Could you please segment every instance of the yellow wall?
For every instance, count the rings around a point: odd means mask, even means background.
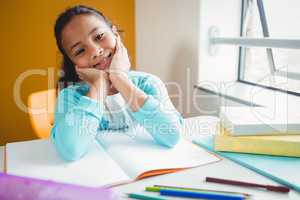
[[[16,79],[24,72],[31,69],[38,69],[59,68],[59,54],[55,42],[53,30],[55,20],[58,14],[67,7],[78,4],[82,4],[94,7],[103,12],[112,22],[125,31],[123,37],[126,45],[134,67],[135,62],[134,7],[134,0],[88,0],[84,1],[68,0],[29,0],[25,1],[18,0],[0,1],[1,8],[0,17],[1,25],[0,38],[1,42],[0,53],[1,58],[0,99],[0,145],[10,142],[25,140],[36,138],[30,125],[28,114],[22,111],[17,106],[13,94],[13,90]],[[23,102],[27,105],[27,99],[30,93],[48,88],[46,76],[33,75],[25,79],[21,87],[21,97]]]

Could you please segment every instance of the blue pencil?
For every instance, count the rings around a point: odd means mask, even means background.
[[[160,189],[160,195],[171,196],[178,197],[197,198],[202,199],[221,200],[243,200],[246,198],[239,196],[234,196],[222,194],[211,193],[211,194],[206,192],[204,193],[189,191],[174,190],[164,189]]]

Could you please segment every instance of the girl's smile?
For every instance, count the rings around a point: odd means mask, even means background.
[[[112,60],[112,56],[113,58],[111,51],[109,54],[104,56],[105,57],[100,58],[99,63],[97,60],[95,65],[93,65],[91,66],[100,70],[103,70],[108,69]]]

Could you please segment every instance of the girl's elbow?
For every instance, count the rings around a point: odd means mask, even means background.
[[[63,142],[62,141],[62,145],[58,145],[58,143],[56,143],[56,147],[57,151],[62,159],[66,161],[75,161],[80,159],[84,153],[81,148],[77,147],[79,146],[75,144],[67,144]]]
[[[180,133],[182,129],[183,121],[183,119],[180,115],[179,118],[175,120],[177,122],[173,122],[171,126],[172,128],[169,129],[169,133],[166,135],[168,135],[166,140],[164,144],[166,146],[170,148],[172,148],[179,142],[181,134]]]
[[[55,146],[57,150],[58,153],[63,160],[68,161],[74,161],[78,160],[82,157],[85,152],[84,149],[80,143],[80,141],[72,136],[70,133],[72,133],[76,135],[76,130],[72,129],[73,130],[66,130],[66,128],[62,128],[64,129],[60,129],[59,133],[57,134],[53,137]]]
[[[164,141],[164,145],[169,148],[173,148],[179,141],[180,137],[180,134],[175,133],[175,134],[168,135],[167,139],[168,140]]]
[[[62,158],[67,161],[74,161],[78,160],[83,156],[84,152],[77,144],[69,144],[62,146],[58,148],[58,152],[59,151]]]
[[[161,144],[169,148],[172,148],[179,142],[180,138],[180,125],[176,126],[171,129],[166,133],[162,133],[162,137],[160,139],[160,144]]]

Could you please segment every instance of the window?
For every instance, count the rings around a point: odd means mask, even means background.
[[[299,10],[300,6],[300,0],[294,0],[276,1],[272,0],[243,0],[242,10],[241,35],[244,38],[267,38],[272,39],[279,44],[280,48],[275,47],[269,48],[262,47],[248,46],[240,46],[239,67],[239,75],[238,80],[247,83],[265,87],[272,89],[282,90],[292,94],[300,95],[300,47],[296,45],[289,45],[295,41],[300,39],[300,14]]]

